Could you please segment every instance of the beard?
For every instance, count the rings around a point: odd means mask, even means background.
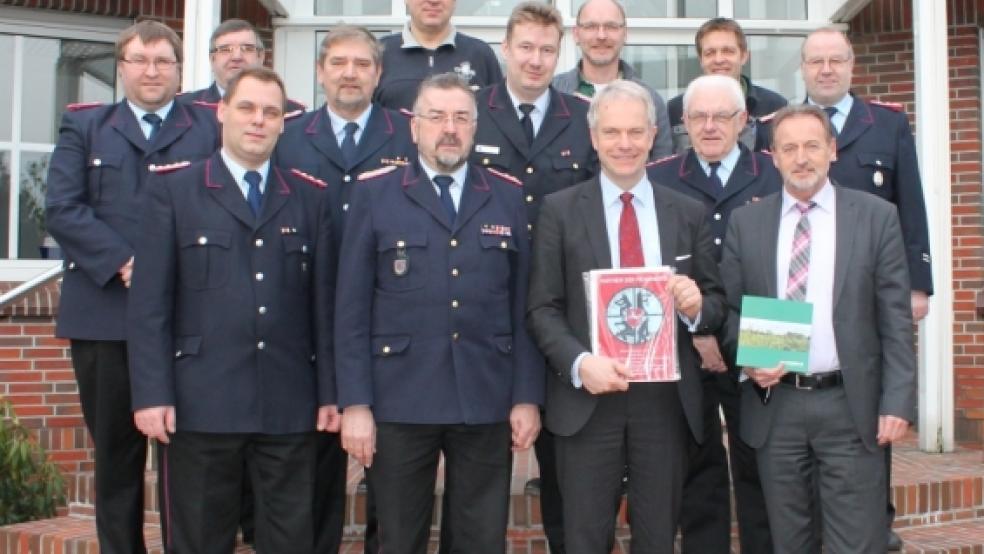
[[[803,177],[797,177],[790,173],[784,176],[784,184],[794,190],[801,192],[809,192],[818,190],[826,179],[826,175],[821,175],[813,169],[813,173],[807,175]]]
[[[445,152],[440,150],[440,147],[447,146],[461,147],[462,143],[460,139],[452,135],[446,135],[440,139],[436,145],[436,151],[435,160],[440,167],[436,168],[443,172],[449,173],[454,171],[461,167],[465,162],[467,158],[467,152],[463,149],[458,153]]]

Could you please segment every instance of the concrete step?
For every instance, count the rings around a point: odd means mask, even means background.
[[[904,549],[905,554],[984,554],[984,518],[979,518],[960,521],[952,523],[908,528],[898,530],[905,542]]]

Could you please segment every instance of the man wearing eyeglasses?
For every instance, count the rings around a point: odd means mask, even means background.
[[[539,431],[544,382],[543,361],[526,330],[525,316],[530,247],[520,182],[500,172],[467,163],[475,132],[476,109],[473,91],[454,74],[440,74],[422,82],[410,128],[420,154],[407,167],[392,166],[365,176],[353,191],[340,255],[335,325],[337,392],[342,415],[342,447],[366,467],[376,497],[380,552],[400,554],[427,553],[439,456],[444,453],[446,487],[451,509],[442,519],[451,531],[451,552],[500,554],[506,550],[512,452],[529,449]]]
[[[742,552],[772,552],[766,509],[753,450],[739,438],[740,394],[737,370],[726,366],[718,346],[722,328],[694,336],[694,345],[702,356],[704,388],[704,444],[691,444],[691,461],[703,473],[691,473],[682,502],[681,524],[683,553],[727,553],[731,551],[731,511],[729,479],[733,483]],[[649,164],[648,174],[651,181],[678,191],[699,200],[707,210],[706,217],[713,236],[715,261],[720,262],[729,216],[734,209],[777,192],[781,189],[781,179],[769,155],[751,150],[738,139],[746,124],[745,99],[740,85],[732,78],[719,75],[705,75],[692,80],[683,96],[683,120],[692,146],[684,153]],[[723,410],[728,430],[728,450],[724,447],[718,406]]]
[[[927,315],[933,288],[926,209],[913,136],[908,120],[901,104],[877,102],[850,93],[854,63],[853,49],[848,38],[840,30],[824,28],[809,34],[801,48],[801,69],[807,92],[806,103],[819,106],[828,114],[836,132],[837,159],[830,167],[830,178],[839,185],[866,191],[893,203],[898,210],[910,273],[912,318],[916,323]],[[902,546],[900,537],[889,529],[889,550],[900,550]],[[888,502],[889,527],[895,515],[895,507]],[[890,477],[891,449],[886,447],[886,462]],[[763,130],[771,137],[771,123]]]
[[[755,84],[746,76],[742,74],[742,68],[748,63],[750,55],[747,39],[741,27],[732,19],[718,17],[706,21],[698,30],[695,36],[696,51],[701,69],[705,75],[714,74],[729,76],[739,82],[745,95],[745,110],[748,115],[746,125],[739,139],[752,150],[768,149],[768,143],[762,139],[758,130],[758,119],[774,112],[787,104],[787,100],[778,93]],[[670,99],[668,105],[669,117],[672,128],[674,151],[678,153],[685,151],[689,146],[689,135],[683,121],[682,94]]]
[[[579,7],[576,17],[577,22],[573,30],[574,40],[581,50],[582,58],[574,68],[554,77],[553,85],[558,91],[582,96],[589,99],[614,79],[625,79],[638,83],[651,92],[657,113],[657,134],[650,156],[654,160],[670,155],[673,151],[669,120],[666,105],[662,97],[635,74],[635,70],[619,57],[627,39],[625,9],[618,0],[588,0]]]
[[[230,79],[243,69],[249,67],[264,66],[265,52],[264,44],[253,24],[241,19],[228,19],[220,24],[213,32],[209,44],[209,58],[215,80],[210,86],[203,89],[181,93],[177,98],[182,102],[200,102],[217,105],[221,100]],[[295,117],[306,110],[306,105],[288,98],[286,117]]]
[[[154,21],[142,21],[122,31],[116,42],[117,70],[125,97],[120,103],[104,106],[92,104],[70,106],[61,123],[59,138],[51,159],[46,200],[47,227],[66,255],[56,334],[69,340],[83,414],[95,446],[96,523],[101,553],[145,553],[143,536],[144,480],[147,442],[134,425],[131,412],[130,379],[128,375],[125,314],[130,279],[134,265],[134,241],[143,222],[137,217],[147,199],[149,173],[157,167],[191,162],[209,156],[219,145],[215,114],[209,109],[174,102],[180,79],[182,44],[172,29]]]

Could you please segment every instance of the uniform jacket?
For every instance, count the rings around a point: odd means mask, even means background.
[[[197,106],[188,106],[175,102],[153,142],[148,143],[131,109],[124,102],[70,111],[63,116],[58,142],[51,159],[46,200],[46,220],[48,230],[62,248],[66,260],[56,332],[59,337],[95,340],[124,340],[125,334],[126,289],[116,273],[133,254],[133,242],[142,225],[140,213],[148,192],[146,185],[150,166],[207,158],[218,146],[218,129],[213,110]]]
[[[932,294],[933,288],[926,208],[914,141],[908,119],[899,105],[875,103],[855,95],[855,100],[841,132],[837,136],[837,160],[829,167],[830,178],[839,185],[872,193],[896,205],[901,224],[912,288]],[[763,130],[771,142],[771,124]]]
[[[501,170],[522,180],[529,222],[534,224],[543,197],[552,192],[571,186],[592,176],[597,172],[597,158],[591,143],[587,122],[587,105],[584,101],[551,88],[549,107],[531,148],[528,144],[504,82],[480,90],[477,99],[479,119],[471,161],[476,164]]]
[[[335,403],[331,342],[334,262],[330,215],[323,189],[283,168],[270,167],[260,216],[256,218],[218,152],[210,158],[151,180],[153,188],[143,214],[144,226],[138,242],[128,315],[128,345],[134,409],[166,405],[176,406],[177,428],[184,431],[281,434],[311,431],[315,426],[317,406]]]
[[[891,204],[858,191],[836,187],[836,243],[833,296],[833,327],[850,413],[860,436],[868,450],[876,450],[878,415],[893,415],[913,422],[915,417],[916,365],[912,340],[912,326],[908,274],[897,213]],[[735,353],[742,295],[777,297],[776,271],[778,234],[782,195],[777,194],[735,211],[730,221],[720,273],[729,277],[725,281],[730,309],[728,341],[724,344],[726,352]],[[751,446],[756,449],[765,443],[772,424],[775,399],[765,405],[751,389],[757,385],[750,379],[742,383],[741,436]],[[773,395],[785,394],[784,385],[771,388]]]
[[[220,92],[214,81],[209,87],[193,91],[183,92],[177,95],[176,99],[180,102],[190,104],[197,102],[201,102],[211,104],[216,104],[222,100]],[[291,114],[298,112],[303,112],[308,108],[302,103],[288,98],[286,101],[286,113]]]
[[[746,94],[746,109],[748,116],[748,121],[739,138],[740,142],[752,150],[769,149],[769,135],[765,134],[759,130],[762,126],[759,122],[760,118],[770,115],[788,104],[786,98],[775,92],[752,83],[750,79],[742,74],[741,78]],[[683,93],[670,100],[667,106],[673,134],[674,152],[681,153],[692,146],[687,132],[682,120],[683,112]]]
[[[470,165],[455,223],[451,225],[433,185],[416,163],[361,183],[353,191],[340,258],[336,321],[336,363],[340,407],[369,404],[377,421],[434,424],[482,424],[507,421],[512,406],[522,403],[543,404],[544,376],[542,359],[526,330],[524,321],[530,250],[520,188],[486,170]]]
[[[528,321],[532,332],[549,365],[546,400],[546,427],[559,436],[569,436],[578,432],[589,419],[597,403],[597,397],[583,388],[573,388],[570,369],[579,354],[590,351],[590,332],[582,274],[586,271],[612,267],[599,179],[592,179],[552,195],[545,200],[534,238],[534,257],[531,277]],[[724,294],[720,281],[704,207],[698,202],[665,187],[656,187],[655,198],[662,262],[676,267],[677,273],[690,276],[702,291],[703,300],[697,332],[707,333],[721,326],[725,313]],[[699,361],[686,326],[678,320],[678,352],[681,377],[678,386],[681,403],[692,433],[697,441],[702,441],[702,391],[699,372]]]
[[[333,232],[336,242],[340,242],[344,228],[344,215],[348,208],[351,189],[357,185],[355,180],[360,174],[390,165],[405,164],[416,157],[416,148],[411,139],[407,117],[400,113],[375,104],[357,145],[357,160],[350,166],[346,164],[327,113],[324,107],[306,114],[287,123],[285,132],[279,139],[274,159],[279,166],[299,169],[328,183],[326,190],[332,210]]]
[[[691,147],[684,153],[650,163],[647,168],[648,177],[652,183],[668,187],[700,201],[706,207],[706,217],[710,227],[714,244],[715,260],[720,261],[726,229],[731,212],[736,208],[782,190],[781,178],[769,155],[751,151],[739,142],[741,154],[724,188],[710,182],[699,163],[696,153]]]

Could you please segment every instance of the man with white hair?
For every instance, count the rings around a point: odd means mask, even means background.
[[[714,330],[722,323],[724,306],[711,237],[701,204],[675,191],[652,185],[646,175],[646,161],[655,133],[655,111],[650,93],[637,84],[617,79],[593,98],[588,114],[592,144],[598,153],[602,171],[598,176],[546,197],[541,209],[534,244],[528,315],[531,332],[548,361],[546,425],[556,436],[557,467],[564,508],[565,547],[569,554],[595,554],[609,547],[616,517],[606,508],[619,490],[626,465],[629,471],[628,500],[632,516],[632,552],[672,552],[679,514],[689,441],[702,439],[701,396],[697,355],[692,346],[691,333]],[[677,271],[668,284],[678,315],[678,366],[682,375],[679,382],[627,383],[628,369],[617,360],[592,354],[582,273],[594,269],[626,267],[656,267],[673,264]]]
[[[742,552],[772,552],[767,516],[753,450],[738,437],[740,391],[737,369],[727,367],[720,353],[717,336],[711,334],[695,337],[695,346],[702,355],[701,374],[704,397],[704,443],[691,449],[681,517],[682,546],[684,552],[727,553],[731,550],[731,518],[729,481],[733,483]],[[704,75],[692,81],[683,96],[683,120],[692,146],[679,155],[649,164],[648,171],[650,181],[673,189],[700,201],[706,208],[706,219],[713,235],[715,259],[720,262],[722,245],[730,214],[734,209],[781,190],[781,179],[769,155],[752,151],[739,140],[747,119],[745,97],[737,80],[724,75]],[[728,450],[723,445],[719,408],[723,408],[728,431]]]

